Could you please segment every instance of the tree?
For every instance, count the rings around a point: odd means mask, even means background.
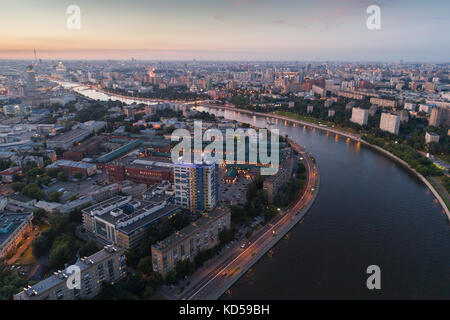
[[[227,244],[232,241],[235,237],[236,233],[236,229],[235,228],[231,228],[229,229],[225,229],[220,232],[219,235],[220,244],[223,246]]]
[[[68,181],[68,176],[63,172],[59,172],[57,175],[57,179],[60,181]]]
[[[80,249],[79,250],[79,254],[81,257],[85,257],[89,256],[93,254],[99,250],[97,244],[94,240],[89,240],[89,241],[81,245]]]
[[[153,270],[152,265],[152,260],[151,256],[147,256],[145,257],[140,259],[140,260],[137,266],[137,270],[143,274],[145,275],[149,275],[151,274]]]
[[[46,211],[45,210],[41,208],[38,208],[33,210],[33,219],[36,221],[41,219],[46,213]]]
[[[80,172],[75,172],[73,175],[73,177],[77,179],[81,179],[83,176],[84,175]]]
[[[54,202],[60,202],[61,200],[61,198],[63,194],[61,192],[55,191],[51,193],[50,193],[48,197],[49,201]]]
[[[188,259],[184,260],[182,260],[178,261],[175,268],[176,272],[176,277],[178,280],[190,275],[194,273],[195,269],[195,265]]]
[[[25,184],[21,182],[15,182],[11,184],[11,188],[16,192],[21,192],[22,190],[25,186]]]
[[[47,175],[52,178],[57,178],[58,175],[61,171],[62,173],[62,170],[58,168],[49,168],[46,172]]]

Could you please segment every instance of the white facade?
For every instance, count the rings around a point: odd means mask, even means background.
[[[368,118],[369,112],[368,110],[359,108],[353,108],[352,111],[352,116],[350,120],[352,122],[361,125],[367,125]]]
[[[381,130],[389,132],[393,134],[398,135],[400,126],[400,116],[394,114],[386,113],[382,113],[380,123],[380,128]]]

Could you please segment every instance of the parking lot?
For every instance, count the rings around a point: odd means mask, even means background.
[[[246,200],[246,195],[247,187],[251,180],[247,180],[245,177],[239,174],[235,184],[230,184],[225,182],[224,177],[225,172],[220,172],[220,185],[219,190],[220,194],[219,197],[222,202],[229,204],[244,204]]]
[[[107,174],[102,172],[95,175],[78,181],[66,181],[68,182],[59,181],[54,184],[49,186],[50,190],[54,191],[66,192],[82,196],[85,195],[102,187],[102,186],[96,183],[96,181],[103,182],[107,181]]]

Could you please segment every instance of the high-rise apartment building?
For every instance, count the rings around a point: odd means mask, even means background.
[[[382,113],[380,123],[380,128],[381,130],[389,132],[393,134],[398,135],[400,126],[400,116],[395,114],[386,113]]]
[[[429,126],[433,126],[437,127],[442,124],[442,123],[444,119],[444,113],[442,109],[438,107],[431,109],[431,112],[429,120]]]
[[[357,108],[356,107],[352,109],[352,116],[350,120],[352,122],[361,125],[361,126],[366,125],[367,125],[368,119],[369,111],[365,109]]]
[[[204,164],[179,163],[174,165],[175,197],[175,204],[192,211],[199,212],[211,211],[216,205],[218,201],[219,184],[218,177],[218,164],[214,162],[211,164],[202,163]]]

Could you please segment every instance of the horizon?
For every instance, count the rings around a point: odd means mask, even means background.
[[[200,61],[397,61],[443,62],[450,56],[450,43],[441,36],[450,28],[450,23],[442,13],[450,9],[450,2],[437,0],[435,7],[417,0],[399,0],[394,3],[384,0],[345,0],[338,2],[330,0],[315,2],[311,0],[298,1],[246,0],[215,1],[195,0],[190,1],[172,0],[164,2],[132,0],[124,4],[117,1],[96,1],[78,0],[76,4],[80,10],[80,29],[69,30],[67,24],[71,14],[66,12],[71,3],[64,1],[44,0],[32,2],[0,0],[8,9],[0,13],[0,30],[9,30],[0,39],[0,59],[13,60],[33,59],[33,47],[43,60],[127,60],[133,58],[137,60]],[[381,30],[369,30],[365,24],[370,15],[365,11],[372,4],[379,5],[381,13]]]

